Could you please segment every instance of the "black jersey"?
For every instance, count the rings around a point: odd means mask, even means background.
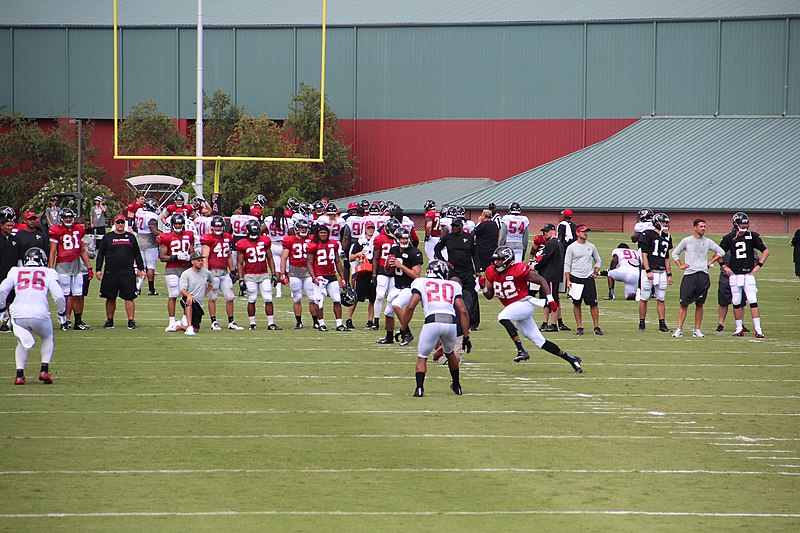
[[[411,245],[404,249],[400,248],[397,244],[390,249],[389,254],[396,256],[396,262],[400,262],[408,268],[413,268],[414,266],[423,264],[423,255],[419,249]],[[413,279],[400,268],[396,268],[394,273],[395,287],[400,289],[410,287]]]
[[[723,250],[731,252],[731,258],[728,265],[734,274],[745,274],[751,272],[755,266],[757,260],[755,250],[762,252],[767,249],[759,234],[751,231],[740,232],[735,230],[723,237],[719,245]]]
[[[661,271],[665,270],[668,259],[668,252],[673,246],[671,236],[663,233],[659,234],[656,230],[648,229],[642,233],[638,241],[638,246],[642,254],[647,254],[649,266],[651,270]]]

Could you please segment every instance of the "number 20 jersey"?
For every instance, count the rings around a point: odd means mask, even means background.
[[[456,316],[454,305],[455,299],[462,297],[462,289],[460,284],[453,281],[436,278],[421,277],[414,280],[411,285],[412,292],[416,292],[420,295],[423,308],[426,317],[436,313],[445,314]]]
[[[489,283],[492,283],[495,295],[500,301],[503,306],[507,306],[528,296],[529,292],[527,278],[530,268],[528,264],[524,263],[515,263],[502,274],[498,272],[493,264],[486,269],[486,278]]]

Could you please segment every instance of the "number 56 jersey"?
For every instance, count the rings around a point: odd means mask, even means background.
[[[47,297],[50,291],[60,313],[66,310],[66,301],[58,280],[58,273],[53,269],[42,267],[12,267],[7,277],[0,284],[0,301],[5,302],[7,295],[14,289],[16,297],[10,306],[11,316],[16,319],[28,318],[33,319],[50,319],[50,309]]]
[[[486,270],[486,278],[488,282],[492,284],[496,296],[500,301],[503,306],[507,306],[528,296],[529,292],[527,278],[530,268],[526,263],[515,263],[503,273],[498,273],[494,265],[490,265]]]
[[[455,298],[462,298],[462,289],[460,284],[454,281],[444,280],[437,278],[420,277],[414,280],[411,285],[411,291],[419,294],[425,315],[427,317],[433,314],[448,314],[456,317],[454,305]]]

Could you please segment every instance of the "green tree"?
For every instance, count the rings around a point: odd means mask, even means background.
[[[123,214],[124,204],[109,188],[101,184],[93,177],[88,177],[84,175],[81,181],[81,190],[85,199],[81,210],[84,218],[88,217],[88,209],[95,204],[93,200],[96,196],[104,196],[108,208],[107,219],[117,214]],[[21,211],[31,211],[41,214],[48,203],[49,198],[54,194],[75,191],[77,186],[77,175],[72,176],[58,176],[47,181],[41,188],[36,191],[34,196],[29,199],[23,207]],[[59,204],[61,208],[68,207],[78,211],[78,207],[76,201],[72,199],[62,199]]]

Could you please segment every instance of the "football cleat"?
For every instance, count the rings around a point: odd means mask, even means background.
[[[455,384],[451,382],[450,385],[451,390],[457,395],[462,395],[462,389],[459,383],[458,387],[457,385],[456,387]]]
[[[7,322],[5,322],[0,325],[0,333],[7,333],[11,331],[11,330]]]
[[[764,332],[760,332],[756,331],[754,336],[758,339],[764,339],[765,337],[766,336],[762,333]]]
[[[737,337],[744,337],[745,335],[745,333],[743,329],[739,329],[741,330],[735,331],[732,335],[732,336]]]
[[[45,384],[52,384],[53,382],[51,375],[47,372],[40,372],[39,376],[39,380]]]
[[[165,332],[176,332],[177,330],[178,322],[170,324],[166,329],[165,327]]]
[[[282,330],[282,328],[276,324],[273,323],[268,326],[267,329],[271,331],[278,331]]]
[[[570,328],[564,324],[559,324],[558,326],[558,330],[561,331],[571,331],[571,328]]]
[[[354,330],[356,329],[351,319],[347,319],[345,323],[345,327],[349,330]]]
[[[61,332],[62,331],[68,331],[70,330],[71,322],[69,321],[67,321],[60,325]]]
[[[576,331],[576,334],[579,335],[584,335],[584,328],[582,327],[578,327]]]
[[[679,329],[677,329],[673,332],[672,337],[675,338],[679,338],[683,337],[682,331]]]
[[[89,325],[83,322],[79,322],[81,323],[75,323],[73,330],[78,330],[87,331],[93,329]]]
[[[692,335],[694,337],[701,338],[706,336],[699,330],[693,330]]]
[[[365,329],[370,330],[373,328],[373,323],[372,321],[368,321],[366,325],[365,324]]]
[[[549,332],[558,332],[559,330],[558,326],[555,324],[551,324],[547,327],[546,331]]]
[[[614,295],[609,295],[604,297],[603,296],[603,300],[610,301],[616,300]]]
[[[222,328],[220,324],[216,321],[213,321],[211,325],[211,330],[217,331],[222,330]]]
[[[724,325],[722,324],[718,324],[717,329],[716,327],[716,332],[723,332],[724,330]]]
[[[424,395],[424,389],[421,387],[417,387],[419,388],[416,388],[413,394],[413,397],[423,397]]]
[[[347,327],[343,325],[340,325],[336,327],[336,331],[343,332],[347,332],[348,330],[348,328]]]
[[[23,385],[26,383],[26,379],[24,376],[20,376],[15,378],[14,385]]]
[[[115,327],[114,324],[113,320],[109,319],[107,319],[103,326],[104,329],[112,329]]]
[[[582,361],[580,357],[576,356],[572,356],[568,354],[564,354],[567,355],[571,358],[569,362],[573,369],[575,373],[583,373],[583,370],[581,364]]]
[[[185,330],[184,335],[189,336],[195,336],[196,334],[193,327],[189,327]]]
[[[130,330],[134,330],[138,328],[134,320],[129,320],[127,326],[128,329]]]
[[[662,332],[669,332],[671,331],[669,327],[664,323],[663,323],[659,325],[659,331]]]
[[[644,322],[640,322],[638,326],[638,332],[645,332],[646,330],[646,326]]]
[[[394,340],[390,338],[384,338],[377,341],[375,342],[378,344],[386,345],[387,344],[393,344],[394,342]]]
[[[238,325],[235,321],[231,321],[233,322],[229,322],[227,328],[231,330],[241,330],[245,329],[243,327]]]
[[[312,327],[314,328],[312,329],[319,329],[319,324],[315,322]]]
[[[742,328],[745,333],[749,333],[751,331],[745,326],[742,327]]]
[[[302,322],[299,322],[295,324],[295,329],[300,330],[298,329],[303,329],[304,326]]]
[[[319,329],[320,332],[327,332],[328,330],[327,326],[325,324],[321,324],[318,329]]]
[[[515,364],[516,363],[528,360],[530,359],[529,353],[526,350],[522,349],[517,351],[518,352],[514,359]]]
[[[160,294],[160,293],[154,290],[155,291],[148,291],[147,295],[150,296],[159,296]]]
[[[594,334],[600,336],[604,335],[604,334],[600,327],[595,327],[594,330]]]
[[[255,331],[256,329],[256,324],[250,324],[248,329],[250,330],[248,331]]]
[[[400,346],[406,346],[410,344],[414,339],[414,335],[409,332],[404,335],[403,336],[401,342],[400,341]]]

